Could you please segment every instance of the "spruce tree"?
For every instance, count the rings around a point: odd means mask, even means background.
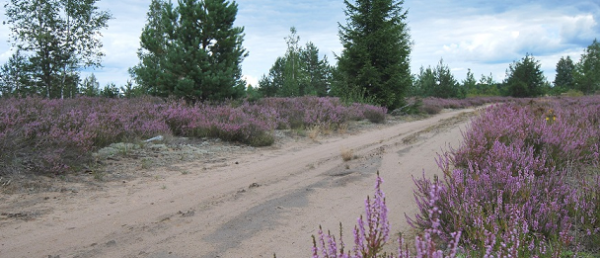
[[[339,24],[339,33],[344,50],[338,58],[338,66],[339,72],[335,91],[339,94],[360,92],[366,99],[373,99],[376,103],[392,109],[399,107],[403,103],[406,91],[411,85],[411,77],[409,64],[410,46],[410,38],[406,24],[407,12],[402,7],[403,1],[393,0],[357,0],[353,3],[345,0],[347,20],[346,26]]]
[[[165,27],[166,23],[164,14],[167,3],[162,0],[152,0],[147,15],[147,22],[142,31],[140,38],[140,47],[137,54],[140,61],[139,64],[129,69],[129,72],[141,92],[155,96],[168,96],[169,92],[163,85],[164,81],[163,78],[165,71],[164,67],[165,58],[167,51],[167,35]]]
[[[323,97],[328,95],[328,92],[330,87],[331,73],[331,68],[325,55],[323,59],[319,59],[319,50],[312,42],[308,42],[301,53],[301,59],[304,64],[303,68],[304,68],[303,72],[306,79],[304,89],[305,95],[311,95]]]
[[[566,90],[574,88],[574,79],[573,74],[575,66],[570,56],[565,57],[561,57],[556,66],[556,76],[554,82],[554,87],[561,88]]]

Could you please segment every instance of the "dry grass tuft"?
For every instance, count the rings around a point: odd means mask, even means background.
[[[310,139],[316,142],[318,141],[317,139],[319,135],[321,132],[321,127],[318,125],[317,125],[310,127],[308,130],[308,135]]]
[[[340,134],[342,134],[342,135],[347,133],[348,129],[348,125],[347,123],[343,123],[339,125],[337,129]]]
[[[345,161],[349,161],[353,159],[354,157],[354,149],[342,148],[341,153],[342,159]]]

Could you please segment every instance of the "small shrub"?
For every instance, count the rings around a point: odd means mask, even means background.
[[[363,112],[364,115],[370,122],[375,123],[384,123],[386,120],[386,112],[384,108],[380,108],[371,106],[373,107],[364,108],[366,109]]]
[[[251,137],[248,141],[249,146],[258,147],[269,146],[273,144],[275,140],[272,134],[270,134],[266,132],[263,132],[259,134]]]
[[[428,114],[430,115],[439,114],[442,110],[442,108],[438,106],[431,106],[427,105],[429,106],[423,106],[423,111]]]
[[[354,149],[342,148],[341,152],[341,156],[344,162],[345,161],[349,161],[353,159],[354,155]]]

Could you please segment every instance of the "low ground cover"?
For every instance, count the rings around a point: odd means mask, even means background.
[[[160,135],[170,135],[190,137],[208,137],[257,146],[271,145],[274,140],[273,133],[274,129],[319,126],[323,128],[338,128],[347,121],[367,119],[377,123],[385,122],[386,108],[360,104],[344,105],[336,98],[303,97],[299,98],[266,98],[254,103],[246,102],[230,102],[218,104],[199,103],[190,105],[182,101],[155,98],[117,99],[81,97],[73,99],[46,99],[35,97],[28,98],[0,98],[0,147],[3,151],[0,155],[0,173],[7,173],[11,170],[25,168],[42,172],[62,172],[71,170],[90,159],[90,152],[116,142],[126,142],[137,141]]]
[[[379,187],[381,179],[377,179],[375,202],[366,201],[366,211],[370,237],[363,240],[362,234],[364,227],[360,218],[355,234],[355,247],[344,250],[344,246],[330,234],[319,231],[319,242],[315,241],[314,257],[413,257],[409,251],[416,251],[415,257],[599,257],[600,251],[600,96],[590,97],[541,99],[521,101],[492,106],[472,122],[470,129],[464,135],[464,142],[461,148],[446,150],[436,159],[443,173],[443,178],[415,178],[417,188],[415,195],[420,211],[415,217],[406,217],[412,225],[422,230],[415,242],[415,247],[405,247],[401,238],[397,256],[390,254],[375,254],[380,248],[382,239],[388,240],[387,210]],[[360,248],[371,248],[365,252]]]

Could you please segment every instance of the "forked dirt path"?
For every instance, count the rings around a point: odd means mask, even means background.
[[[393,234],[409,229],[403,214],[414,214],[416,210],[413,194],[414,185],[412,175],[420,177],[424,170],[427,177],[439,172],[434,159],[441,150],[449,146],[457,147],[469,122],[468,114],[475,110],[460,110],[446,112],[424,120],[385,126],[355,135],[329,138],[302,148],[291,146],[262,149],[237,157],[227,165],[204,169],[200,161],[179,165],[185,168],[186,173],[173,174],[161,180],[136,179],[131,181],[114,182],[104,191],[80,191],[54,198],[61,193],[25,197],[17,195],[8,197],[0,205],[0,211],[4,212],[11,208],[11,203],[31,201],[44,214],[32,220],[6,219],[0,221],[0,257],[12,258],[59,257],[147,257],[151,258],[232,257],[273,257],[274,252],[279,257],[309,257],[311,253],[311,235],[316,233],[319,225],[338,233],[339,223],[343,222],[345,241],[348,245],[353,242],[351,230],[364,210],[364,198],[374,193],[375,174],[378,170],[384,180],[383,189],[386,194]],[[352,149],[355,159],[346,162],[341,159],[341,151]],[[19,210],[8,210],[12,214],[18,214]]]

